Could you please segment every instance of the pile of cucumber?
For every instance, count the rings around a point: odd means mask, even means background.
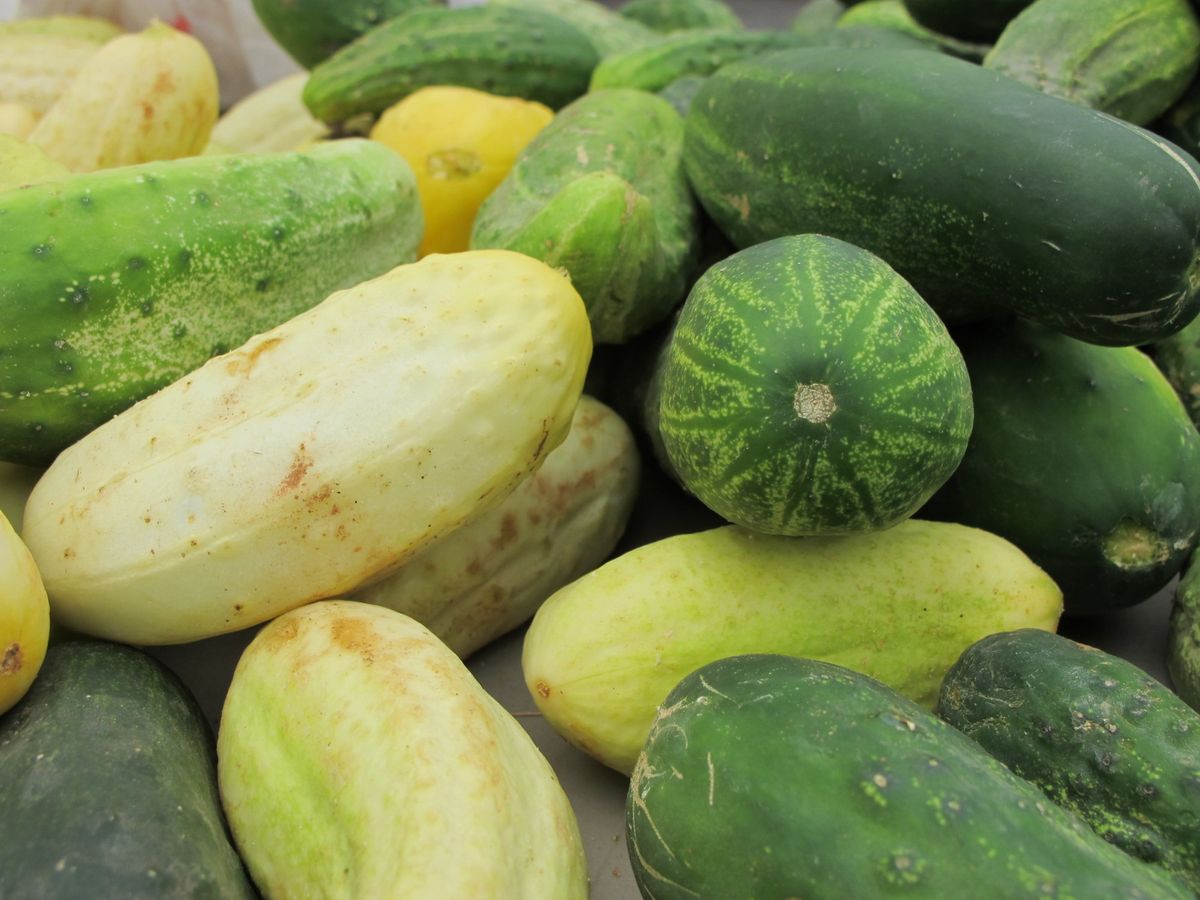
[[[1186,0],[809,0],[780,28],[749,27],[725,0],[496,0],[452,7],[432,0],[253,1],[260,22],[304,70],[212,122],[214,84],[203,56],[157,97],[136,93],[150,55],[168,71],[175,32],[158,23],[137,40],[79,19],[0,23],[0,714],[0,897],[483,897],[546,900],[599,896],[575,809],[542,751],[462,663],[471,653],[524,624],[520,672],[539,717],[572,746],[625,778],[628,863],[643,898],[1183,898],[1200,896],[1200,8]],[[423,254],[422,178],[467,179],[486,166],[470,127],[423,163],[389,149],[375,123],[409,96],[446,85],[545,105],[476,212],[459,251]],[[1057,634],[1062,619],[1101,621],[1177,584],[1163,656],[1174,690],[1123,659]],[[254,634],[232,675],[215,735],[186,685],[142,649],[234,633]],[[456,133],[451,106],[426,138]]]

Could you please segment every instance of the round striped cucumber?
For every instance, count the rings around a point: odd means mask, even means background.
[[[695,99],[686,122],[685,161],[690,182],[709,213],[740,247],[788,234],[820,231],[876,252],[904,276],[941,315],[961,319],[1004,312],[1019,314],[1089,342],[1125,346],[1155,340],[1181,328],[1200,307],[1200,164],[1177,147],[1142,129],[950,56],[881,50],[808,49],[785,51],[723,67],[708,80]]]
[[[204,156],[105,170],[0,193],[0,460],[47,465],[60,451],[115,414],[223,352],[309,308],[332,293],[414,259],[423,226],[412,170],[398,155],[373,141],[349,140],[319,145],[300,153],[241,156]]]
[[[661,437],[670,461],[686,486],[705,504],[730,521],[758,531],[787,535],[861,532],[889,527],[913,514],[953,472],[965,451],[973,419],[970,385],[962,357],[940,320],[918,294],[883,261],[850,244],[820,235],[787,236],[744,250],[710,268],[692,288],[663,357],[659,403]]]

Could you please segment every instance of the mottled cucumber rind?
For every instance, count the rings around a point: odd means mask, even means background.
[[[1168,583],[1184,564],[1200,533],[1200,436],[1169,384],[1147,356],[1135,348],[1108,348],[1089,345],[1027,322],[1014,321],[955,332],[971,376],[976,419],[967,451],[959,467],[922,515],[973,525],[1003,535],[1029,554],[1063,588],[1068,612],[1091,615],[1139,603]]]
[[[358,114],[377,114],[420,88],[433,85],[456,85],[474,88],[494,94],[535,100],[557,109],[585,92],[598,56],[590,41],[578,28],[557,16],[528,9],[489,5],[457,8],[436,7],[415,9],[390,20],[350,43],[313,69],[303,92],[303,101],[316,118],[335,124]]]
[[[0,894],[13,900],[53,897],[122,898],[252,898],[257,896],[229,840],[218,796],[214,738],[197,704],[176,677],[145,653],[126,647],[94,641],[71,641],[51,647],[37,679],[24,699],[0,720],[0,868]]]
[[[1150,122],[1171,107],[1189,85],[1200,63],[1200,24],[1188,0],[1037,0],[1012,20],[985,59],[983,65],[1050,94],[1063,97],[1140,125]]]
[[[1183,898],[1191,895],[1184,885],[1108,845],[1075,815],[1052,804],[1034,785],[1017,777],[968,738],[878,682],[835,665],[814,660],[768,655],[745,655],[718,660],[683,677],[661,706],[632,776],[626,804],[626,832],[634,873],[644,898],[655,900],[698,897],[917,898],[932,900],[953,897]]]
[[[1101,837],[1137,858],[1161,866],[1200,891],[1200,716],[1170,690],[1130,662],[1048,632],[1025,630],[988,636],[970,647],[947,673],[939,695],[937,715],[981,745],[1016,774],[1036,784],[1051,800],[1083,817]]]
[[[967,447],[973,419],[970,382],[961,355],[941,321],[917,293],[880,258],[842,241],[817,234],[781,237],[741,251],[707,270],[690,292],[660,364],[659,427],[666,452],[684,484],[705,504],[733,523],[762,532],[795,536],[862,532],[889,527],[913,514],[953,473]]]
[[[328,295],[414,259],[423,224],[412,171],[398,155],[373,141],[347,140],[316,146],[304,152],[250,156],[204,156],[72,176],[0,194],[0,460],[47,465],[62,449],[117,413],[205,362],[318,303]]]
[[[977,318],[1002,312],[1017,313],[1094,344],[1132,345],[1165,337],[1194,317],[1200,302],[1200,165],[1177,147],[1145,130],[949,56],[884,50],[806,49],[779,52],[725,66],[707,80],[688,114],[684,156],[689,180],[706,210],[739,247],[784,235],[814,232],[841,238],[876,253],[894,267],[945,318]]]
[[[684,175],[681,160],[683,121],[667,101],[645,92],[631,89],[612,89],[590,93],[568,106],[525,147],[507,177],[479,208],[471,235],[471,248],[505,248],[533,256],[552,266],[566,269],[587,307],[595,341],[618,344],[663,319],[682,298],[699,250],[697,215]]]
[[[437,0],[339,0],[333,3],[322,0],[251,0],[254,10],[263,26],[285,51],[304,68],[311,68],[330,56],[341,47],[387,20],[416,7],[436,5]]]

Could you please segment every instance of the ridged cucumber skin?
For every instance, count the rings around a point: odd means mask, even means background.
[[[1200,712],[1200,566],[1197,562],[1197,555],[1193,554],[1178,584],[1169,620],[1167,645],[1166,664],[1175,692],[1192,708]]]
[[[0,720],[0,799],[6,814],[0,818],[0,894],[10,900],[152,898],[251,898],[258,897],[227,835],[217,790],[215,742],[204,716],[184,685],[170,672],[143,652],[115,644],[75,640],[51,646],[39,676],[24,699]]]
[[[1151,352],[1156,363],[1180,398],[1194,424],[1200,424],[1200,317],[1176,333],[1154,344]]]
[[[608,88],[634,88],[653,92],[661,90],[677,79],[687,75],[707,76],[728,63],[775,50],[812,45],[817,39],[783,30],[732,30],[725,28],[705,28],[691,30],[663,37],[653,44],[612,54],[601,60],[592,73],[589,90]]]
[[[933,31],[963,40],[979,42],[990,42],[999,37],[1008,23],[1034,0],[972,0],[968,3],[961,0],[904,0],[905,5],[915,20]]]
[[[842,241],[817,234],[781,237],[747,249],[709,268],[689,293],[662,361],[658,422],[665,450],[684,484],[706,505],[733,523],[762,532],[792,536],[853,533],[887,528],[912,515],[952,475],[967,447],[973,419],[971,389],[962,356],[940,319],[904,280],[876,256]]]
[[[434,5],[437,0],[342,0],[332,3],[321,0],[251,0],[259,21],[281,47],[302,67],[311,69],[343,46],[385,21],[416,7]]]
[[[647,92],[632,89],[609,89],[588,93],[561,111],[524,149],[506,178],[478,209],[471,236],[471,248],[503,248],[531,255],[552,266],[565,268],[586,304],[596,343],[621,343],[666,317],[683,297],[699,251],[698,213],[689,191],[682,165],[683,120],[667,102]]]
[[[719,27],[737,29],[745,27],[737,14],[724,0],[628,0],[619,7],[618,12],[622,17],[635,21],[655,31],[665,33],[687,29]]]
[[[688,113],[684,156],[689,179],[702,205],[739,247],[787,234],[821,232],[857,244],[889,261],[944,318],[965,319],[1013,311],[1091,343],[1127,345],[1156,340],[1181,328],[1200,308],[1200,166],[1182,150],[1136,126],[1027,87],[1001,74],[940,54],[805,48],[730,64],[708,79]]]
[[[319,145],[300,153],[247,156],[206,156],[111,169],[0,193],[0,459],[32,465],[47,465],[60,451],[115,414],[219,354],[309,308],[333,292],[413,260],[423,227],[412,169],[395,153],[371,141],[347,140]]]
[[[1188,0],[1039,0],[1014,17],[984,60],[984,65],[1049,94],[1066,98],[1142,126],[1168,110],[1187,88],[1200,64],[1200,23]]]
[[[587,36],[599,57],[652,43],[660,37],[659,33],[640,23],[621,15],[605,5],[594,0],[486,0],[492,5],[532,10],[539,13],[552,15],[577,28]]]
[[[921,515],[982,527],[1012,541],[1048,572],[1064,591],[1067,611],[1073,615],[1102,613],[1139,603],[1167,584],[1185,563],[1200,534],[1200,436],[1168,382],[1146,355],[1134,348],[1095,347],[1030,323],[1014,321],[954,332],[969,369],[974,394],[975,422],[968,449],[958,469]]]
[[[313,115],[324,122],[337,123],[359,114],[377,114],[418,89],[433,85],[456,85],[474,88],[493,94],[535,100],[557,109],[584,93],[598,57],[590,41],[578,28],[552,14],[503,6],[487,5],[455,8],[437,7],[415,9],[388,21],[347,45],[312,70],[301,97]]]
[[[1017,775],[1037,785],[1052,801],[1082,817],[1100,836],[1132,856],[1165,869],[1198,891],[1200,884],[1200,716],[1173,692],[1130,662],[1049,632],[1025,630],[988,636],[967,649],[943,679],[936,715],[973,739]]]
[[[1181,883],[1109,846],[1079,818],[1049,802],[1036,787],[1014,775],[965,736],[876,681],[830,663],[784,656],[748,655],[718,660],[684,677],[661,706],[632,777],[626,802],[626,833],[635,877],[646,900],[706,897],[803,897],[811,900],[909,898],[1171,898],[1192,896]]]

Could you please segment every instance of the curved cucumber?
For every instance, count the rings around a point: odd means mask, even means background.
[[[105,170],[0,193],[0,460],[47,465],[60,451],[114,415],[219,354],[313,306],[329,294],[414,259],[423,224],[412,171],[401,158],[383,146],[360,139],[323,144],[299,153],[246,156],[206,156]]]

